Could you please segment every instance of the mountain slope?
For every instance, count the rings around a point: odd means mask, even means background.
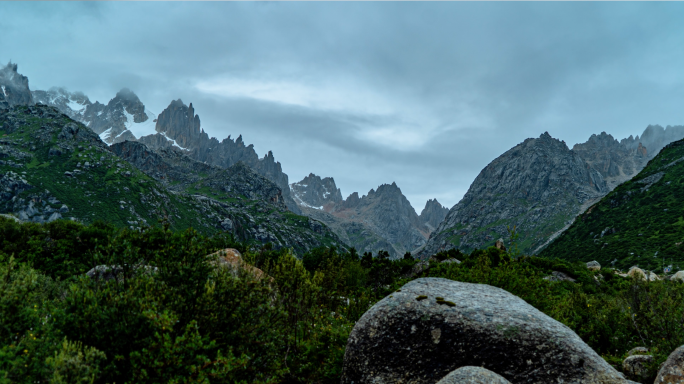
[[[596,260],[603,265],[613,265],[618,268],[627,268],[634,265],[650,269],[673,263],[677,266],[684,268],[684,259],[681,246],[684,238],[684,159],[684,139],[667,145],[656,155],[640,173],[631,180],[623,183],[577,218],[573,225],[541,252],[540,256],[586,261]]]
[[[195,193],[184,193],[174,190],[148,176],[128,162],[115,155],[96,133],[51,107],[40,104],[32,106],[18,106],[0,109],[0,213],[9,213],[25,221],[44,222],[65,218],[86,222],[103,220],[118,226],[137,227],[156,224],[158,220],[167,219],[173,229],[193,227],[206,234],[229,230],[243,240],[259,243],[273,242],[276,247],[291,247],[300,254],[320,245],[342,245],[340,240],[320,222],[289,213],[282,202],[277,186],[240,164],[230,169],[215,168],[214,180],[210,177],[196,180]],[[221,201],[221,194],[213,195],[212,191],[235,186],[234,198],[241,202]],[[249,181],[265,194],[261,195],[246,187]],[[201,194],[208,190],[208,196]]]
[[[127,141],[110,146],[110,150],[171,190],[210,200],[215,204],[221,205],[226,211],[220,223],[223,229],[232,232],[242,239],[254,239],[262,243],[272,243],[277,247],[293,247],[298,251],[306,251],[322,241],[327,245],[344,246],[343,240],[338,239],[329,229],[314,220],[291,213],[285,206],[281,191],[273,182],[258,174],[241,161],[226,169],[199,162],[188,157],[185,152],[175,148],[165,148],[153,151],[140,142]]]
[[[418,253],[419,257],[425,258],[442,250],[457,248],[467,252],[492,245],[499,237],[508,238],[508,227],[517,226],[520,250],[528,252],[543,244],[547,237],[560,229],[580,212],[581,206],[587,202],[599,198],[609,191],[601,174],[588,165],[579,155],[568,148],[565,143],[551,137],[547,132],[536,139],[528,139],[504,153],[485,167],[472,184],[462,200],[451,209],[445,219],[431,235],[425,247]]]

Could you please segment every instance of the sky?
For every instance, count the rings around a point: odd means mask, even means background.
[[[684,125],[684,3],[588,2],[559,3],[555,2],[254,2],[0,2],[0,64],[13,60],[33,90],[59,86],[86,93],[92,101],[108,102],[124,86],[134,91],[149,110],[159,114],[174,98],[192,103],[206,133],[219,139],[241,135],[262,156],[271,150],[292,183],[310,174],[334,178],[344,197],[356,191],[362,195],[382,184],[396,182],[419,214],[430,197],[450,208],[461,199],[482,168],[507,150],[530,137],[538,137],[546,131],[571,146],[603,131],[619,139],[642,133],[649,124]]]

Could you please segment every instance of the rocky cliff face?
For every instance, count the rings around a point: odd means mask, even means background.
[[[333,206],[343,200],[340,189],[336,187],[334,178],[328,177],[322,179],[318,176],[311,173],[299,182],[290,184],[290,188],[294,199],[298,204],[311,208],[327,210],[328,211],[332,210]]]
[[[448,213],[449,209],[443,206],[435,199],[431,199],[427,201],[427,202],[419,217],[422,222],[428,227],[431,233],[442,222]]]
[[[655,157],[667,144],[684,138],[684,126],[668,126],[665,128],[659,125],[649,125],[644,131],[640,138],[638,135],[634,138],[630,135],[628,138],[621,140],[621,144],[630,149],[634,149],[651,159]],[[648,148],[647,152],[643,147]]]
[[[188,156],[196,160],[220,167],[227,168],[241,161],[253,169],[259,174],[274,182],[281,189],[285,203],[289,209],[295,213],[302,213],[290,194],[288,177],[282,170],[281,164],[275,160],[270,150],[264,158],[259,158],[252,145],[245,145],[240,135],[235,141],[228,137],[220,142],[215,138],[211,138],[201,129],[199,116],[195,114],[192,104],[186,106],[180,99],[174,101],[160,114],[155,127],[157,134],[142,137],[138,140],[148,145],[152,149],[167,148],[175,145],[186,151]]]
[[[507,227],[516,226],[519,235],[518,246],[521,251],[529,252],[544,243],[549,236],[566,225],[578,214],[585,203],[596,200],[610,191],[602,175],[583,160],[576,152],[572,151],[562,142],[545,133],[536,139],[528,139],[503,154],[486,166],[477,177],[462,200],[451,209],[445,219],[431,235],[426,245],[419,253],[420,257],[427,257],[441,250],[456,248],[467,251],[492,245],[497,239],[509,237]]]
[[[18,73],[18,65],[10,62],[4,68],[0,68],[0,107],[9,107],[23,105],[33,105],[34,103],[31,92],[29,88],[28,78]]]
[[[610,190],[614,189],[618,185],[625,181],[630,179],[644,168],[649,159],[646,149],[640,143],[637,147],[631,148],[624,144],[619,142],[610,135],[603,132],[599,135],[593,134],[586,143],[573,145],[573,151],[585,160],[588,164],[599,172],[605,180]]]

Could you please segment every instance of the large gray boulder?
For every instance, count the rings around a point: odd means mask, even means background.
[[[364,314],[352,330],[345,353],[342,380],[343,384],[355,384],[372,383],[377,384],[398,383],[433,384],[451,372],[463,366],[480,366],[498,374],[513,383],[598,383],[605,384],[629,382],[579,338],[573,331],[534,308],[521,299],[501,289],[486,285],[465,283],[438,278],[422,278],[410,282],[396,292],[380,301]]]
[[[445,377],[440,380],[437,384],[510,384],[510,382],[499,375],[486,369],[480,367],[466,366],[467,367],[462,367],[450,373]]]
[[[675,349],[661,367],[653,384],[684,384],[684,346],[680,346],[679,348]]]

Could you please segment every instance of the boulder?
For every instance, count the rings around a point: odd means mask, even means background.
[[[344,357],[342,384],[360,383],[398,383],[433,384],[451,372],[463,366],[480,366],[498,374],[513,383],[629,383],[626,379],[589,347],[569,328],[544,314],[517,297],[501,289],[487,285],[464,283],[438,278],[422,278],[410,282],[376,304],[357,322],[350,335]]]
[[[684,384],[684,346],[680,346],[672,352],[666,361],[662,364],[654,383],[655,384]]]
[[[623,362],[623,370],[628,378],[636,380],[647,379],[648,377],[648,372],[647,367],[653,360],[653,356],[640,354],[636,354],[627,357]]]
[[[484,368],[471,366],[467,366],[454,370],[445,377],[440,380],[437,384],[510,384],[510,382],[499,375]]]
[[[679,271],[670,277],[670,280],[677,281],[684,281],[684,271]]]
[[[645,271],[635,266],[634,266],[628,271],[627,276],[641,279],[651,281],[660,280],[660,278],[654,273],[649,271]]]
[[[586,265],[589,270],[596,271],[600,270],[601,268],[600,264],[596,261],[589,261],[591,262],[587,262]]]
[[[213,262],[216,267],[223,268],[229,268],[235,276],[241,270],[247,271],[253,274],[257,280],[261,280],[266,275],[262,270],[246,263],[243,261],[241,253],[237,249],[227,248],[206,256],[215,260]]]

